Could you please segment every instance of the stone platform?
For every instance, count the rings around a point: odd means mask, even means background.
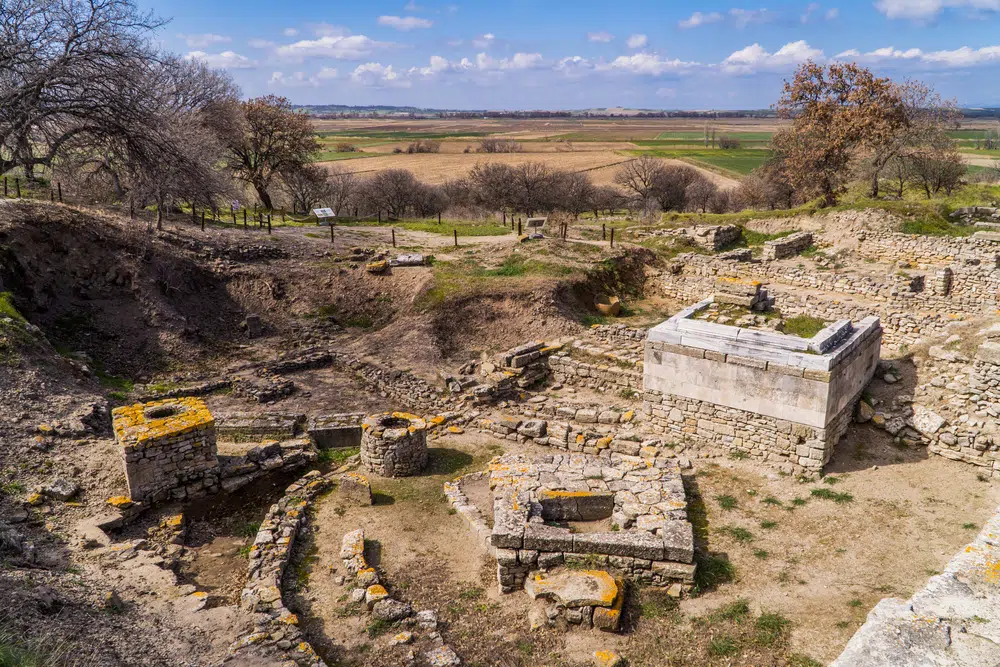
[[[661,458],[650,460],[614,453],[608,459],[587,455],[558,455],[531,459],[522,455],[507,455],[493,460],[489,468],[494,500],[494,522],[491,538],[498,562],[498,581],[501,592],[510,592],[522,588],[526,577],[532,570],[554,568],[568,561],[581,560],[618,569],[625,575],[650,585],[671,586],[676,595],[690,588],[694,577],[692,528],[686,517],[686,500],[679,468],[673,459]],[[607,524],[567,526],[566,522],[602,522]]]

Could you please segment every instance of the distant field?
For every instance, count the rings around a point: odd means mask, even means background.
[[[749,149],[727,150],[728,151],[708,149],[704,150],[667,150],[629,151],[634,155],[648,154],[658,157],[682,160],[697,165],[703,165],[725,172],[734,177],[745,175],[765,163],[770,156],[770,151]]]

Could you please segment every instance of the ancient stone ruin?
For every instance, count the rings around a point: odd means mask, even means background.
[[[217,470],[215,421],[202,400],[195,398],[180,398],[121,407],[113,410],[113,426],[117,441],[122,450],[128,488],[131,499],[137,502],[160,502],[169,498],[178,499],[197,496],[217,489],[218,479]]]
[[[878,317],[867,317],[855,325],[846,320],[834,322],[809,339],[765,330],[701,321],[693,317],[714,303],[712,296],[683,310],[650,331],[645,345],[644,408],[653,421],[680,438],[687,438],[737,451],[781,465],[788,472],[819,472],[829,459],[835,445],[850,424],[857,401],[878,367],[881,331]],[[759,298],[759,290],[746,295],[750,303]]]
[[[666,458],[646,459],[615,454],[606,459],[588,455],[555,455],[532,460],[524,455],[509,455],[497,458],[490,465],[490,484],[494,497],[491,543],[495,550],[500,591],[510,592],[523,588],[531,571],[553,568],[575,560],[610,566],[645,584],[669,587],[676,596],[689,589],[694,579],[692,525],[687,521],[684,489],[676,462]]]
[[[426,422],[418,416],[400,412],[395,412],[390,414],[373,415],[364,420],[360,451],[362,464],[367,470],[384,477],[402,477],[416,475],[426,466],[428,456],[426,441]]]

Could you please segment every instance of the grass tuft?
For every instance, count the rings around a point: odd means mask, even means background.
[[[850,494],[845,492],[839,493],[827,488],[811,489],[811,496],[828,500],[832,500],[836,503],[841,504],[848,503],[853,501],[853,496]]]

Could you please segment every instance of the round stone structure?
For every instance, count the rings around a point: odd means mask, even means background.
[[[418,416],[401,412],[396,412],[369,416],[363,423],[360,455],[362,465],[371,472],[386,477],[403,477],[418,474],[426,465],[428,457],[426,442],[426,422]]]

